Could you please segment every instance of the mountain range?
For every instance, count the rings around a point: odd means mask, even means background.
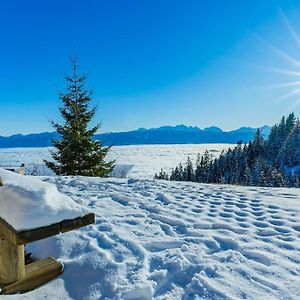
[[[242,127],[238,129],[230,131],[226,131],[214,126],[203,129],[196,127],[181,125],[175,126],[164,126],[157,128],[146,129],[142,128],[136,130],[124,132],[113,132],[94,135],[94,139],[101,140],[104,145],[131,145],[154,144],[191,144],[214,143],[230,143],[234,144],[239,141],[248,142],[253,138],[257,128],[246,127]],[[20,134],[14,135],[8,137],[0,136],[0,148],[33,147],[47,147],[52,146],[51,139],[58,139],[59,137],[56,132],[45,132],[41,133],[24,135]],[[270,126],[264,126],[260,128],[264,137],[267,137],[270,131]]]

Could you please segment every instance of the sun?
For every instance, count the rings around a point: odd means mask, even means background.
[[[271,51],[279,57],[285,61],[288,62],[292,69],[286,68],[282,68],[259,64],[253,64],[258,68],[274,73],[285,75],[290,78],[289,81],[277,83],[277,84],[266,85],[262,86],[265,89],[276,90],[283,91],[280,97],[277,98],[276,101],[294,100],[288,109],[290,111],[296,107],[300,105],[300,60],[292,56],[285,50],[274,45],[254,32],[249,32],[254,38],[265,46]],[[300,36],[290,22],[284,13],[280,9],[280,15],[284,24],[288,31],[293,41],[299,48],[299,54],[300,52]]]

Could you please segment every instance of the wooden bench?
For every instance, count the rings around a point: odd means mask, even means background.
[[[10,225],[7,221],[0,217],[0,286],[2,287],[1,294],[8,294],[23,293],[34,289],[44,284],[62,274],[64,268],[62,264],[51,257],[31,263],[25,266],[24,249],[24,245],[36,241],[62,233],[94,223],[95,217],[93,213],[89,213],[76,218],[62,220],[62,221],[49,225],[28,230],[17,230]]]

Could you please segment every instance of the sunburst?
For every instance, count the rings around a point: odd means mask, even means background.
[[[287,109],[291,110],[300,105],[300,60],[291,55],[286,51],[272,44],[268,41],[257,34],[252,32],[249,33],[258,41],[268,48],[275,54],[289,64],[291,68],[285,68],[254,64],[254,66],[269,72],[285,75],[296,78],[292,80],[285,82],[281,82],[277,84],[265,85],[260,87],[260,88],[272,90],[282,90],[283,94],[275,100],[278,101],[293,100],[292,105]],[[285,25],[287,29],[295,44],[300,48],[300,37],[296,30],[292,25],[284,13],[280,9],[280,14]]]

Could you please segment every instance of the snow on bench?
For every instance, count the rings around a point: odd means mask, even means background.
[[[0,264],[2,267],[0,270],[0,285],[9,285],[2,289],[2,293],[7,293],[24,292],[39,286],[52,279],[63,272],[63,266],[52,258],[40,261],[25,267],[24,262],[24,244],[32,242],[85,226],[94,222],[94,214],[85,211],[68,197],[58,192],[56,186],[28,176],[23,176],[0,168],[0,175],[4,185],[0,187]],[[15,259],[9,259],[12,255]]]

